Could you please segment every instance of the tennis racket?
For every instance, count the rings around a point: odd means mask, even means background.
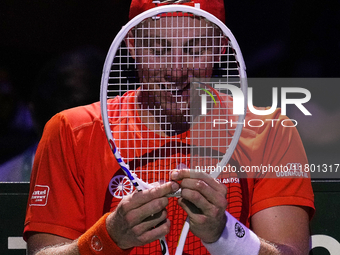
[[[132,19],[123,27],[114,40],[107,55],[103,70],[100,95],[102,115],[106,135],[115,158],[133,186],[138,190],[149,189],[152,183],[161,183],[168,182],[171,169],[189,169],[193,171],[204,171],[216,178],[225,170],[239,139],[245,115],[233,115],[233,98],[232,87],[242,92],[246,100],[247,84],[245,66],[239,46],[229,29],[216,17],[198,8],[184,5],[167,5],[148,10]],[[181,191],[169,197],[168,216],[172,223],[170,233],[159,240],[161,245],[154,243],[133,249],[132,254],[198,254],[203,247],[199,239],[191,234],[185,212],[175,202]],[[242,105],[245,113],[247,99]]]

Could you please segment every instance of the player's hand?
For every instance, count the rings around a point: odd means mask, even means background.
[[[137,192],[123,198],[115,211],[108,216],[106,223],[107,230],[113,240],[120,248],[125,249],[131,248],[137,246],[141,246],[154,241],[167,234],[170,229],[170,222],[167,218],[166,206],[168,205],[168,198],[165,196],[178,190],[180,185],[174,182],[169,182],[149,189]]]
[[[178,204],[187,212],[190,220],[190,228],[191,232],[205,242],[210,243],[217,241],[222,233],[226,223],[225,211],[227,207],[227,202],[226,198],[227,192],[227,188],[211,177],[207,174],[199,172],[195,172],[185,169],[183,170],[174,170],[171,175],[172,181],[181,181],[180,185],[182,190],[181,196],[178,200]]]

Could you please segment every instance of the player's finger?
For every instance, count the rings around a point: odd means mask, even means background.
[[[139,207],[129,211],[126,215],[125,218],[131,227],[139,224],[144,221],[151,216],[155,215],[164,210],[168,204],[168,198],[164,197],[160,197],[148,202],[144,204]]]
[[[219,184],[217,181],[208,174],[203,172],[196,171],[192,171],[188,169],[183,169],[181,170],[173,170],[171,174],[171,176],[172,180],[176,181],[180,181],[187,178],[195,179],[199,179],[203,180],[209,184],[209,185],[218,190],[220,188],[218,184]]]
[[[166,224],[167,220],[166,221],[167,214],[166,210],[163,210],[159,212],[148,217],[143,221],[137,225],[132,228],[133,233],[137,236],[139,236],[143,234],[144,232],[149,231],[155,228],[159,227],[163,224]]]
[[[141,191],[139,192],[135,192],[128,198],[128,202],[125,206],[126,211],[130,211],[130,210],[138,208],[143,205],[155,199],[160,198],[173,193],[179,189],[179,184],[175,182],[167,182],[167,183],[156,186],[150,189]]]
[[[137,239],[140,243],[140,246],[143,245],[150,243],[159,239],[162,237],[163,237],[169,233],[170,229],[170,221],[169,219],[165,219],[167,220],[162,224],[154,228],[148,229],[150,230],[143,232],[139,237],[138,235]]]
[[[175,181],[181,181],[181,188],[188,188],[197,190],[202,192],[202,193],[207,199],[213,203],[219,202],[220,198],[219,196],[216,196],[216,194],[221,194],[225,198],[227,194],[227,190],[226,186],[221,184],[206,173],[198,172],[187,170],[174,170],[171,175],[172,179]],[[194,180],[196,181],[189,181]]]
[[[183,209],[187,212],[189,217],[194,217],[195,214],[199,214],[210,215],[214,210],[215,206],[208,201],[200,192],[194,190],[188,189],[182,189],[182,195],[181,198],[183,199],[178,201],[178,202],[180,206],[183,206]]]
[[[196,191],[200,193],[203,197],[211,203],[215,205],[222,205],[226,202],[227,188],[223,185],[225,187],[221,187],[217,190],[209,185],[208,184],[205,179],[187,179],[189,178],[182,180],[181,185],[182,193],[187,189]],[[216,182],[218,181],[212,180]],[[222,184],[216,183],[220,185]]]

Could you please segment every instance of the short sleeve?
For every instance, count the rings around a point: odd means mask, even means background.
[[[64,115],[58,113],[47,123],[36,153],[31,178],[30,190],[27,208],[24,231],[24,239],[26,239],[28,231],[43,232],[64,236],[63,237],[74,239],[78,237],[84,230],[84,212],[83,181],[81,167],[76,160],[77,144],[71,127]]]
[[[296,128],[294,127],[284,127],[281,125],[282,121],[278,121],[275,126],[270,125],[267,131],[260,133],[259,136],[264,136],[258,138],[258,149],[261,149],[262,153],[257,153],[259,159],[263,160],[254,164],[261,165],[262,169],[266,169],[267,173],[261,175],[261,178],[254,179],[253,196],[251,207],[251,216],[259,211],[270,207],[282,205],[293,205],[311,207],[311,217],[314,213],[314,196],[311,184],[310,174],[304,171],[304,166],[308,162],[302,142]],[[287,118],[281,116],[281,120]]]

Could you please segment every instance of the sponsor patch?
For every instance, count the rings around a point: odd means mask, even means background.
[[[30,206],[44,206],[47,204],[49,192],[50,188],[48,186],[40,185],[35,185],[34,190],[31,197],[30,202]]]

